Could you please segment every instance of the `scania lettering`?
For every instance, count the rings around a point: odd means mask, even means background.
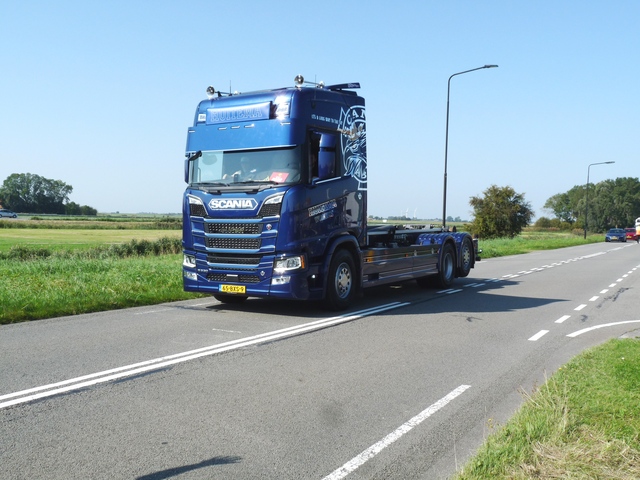
[[[307,83],[298,75],[293,86],[242,94],[220,93],[211,87],[206,90],[209,98],[198,103],[192,126],[188,129],[184,177],[187,184],[183,204],[184,290],[212,294],[221,302],[238,303],[252,296],[304,300],[319,300],[335,310],[347,308],[359,292],[368,287],[412,280],[423,286],[433,284],[447,288],[453,284],[455,277],[466,277],[478,259],[477,244],[468,233],[451,231],[447,229],[389,225],[371,226],[367,225],[367,152],[365,99],[352,91],[359,88],[358,82],[327,86]]]
[[[253,199],[230,199],[214,200],[216,199],[209,201],[209,206],[211,210],[222,209],[247,209],[254,210],[257,206],[257,202]]]

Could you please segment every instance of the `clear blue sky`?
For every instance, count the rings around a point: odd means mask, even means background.
[[[71,201],[107,212],[179,212],[184,185],[182,172],[187,128],[207,86],[243,91],[290,86],[296,74],[328,83],[360,81],[368,112],[369,214],[383,216],[407,214],[421,218],[441,218],[442,208],[447,81],[451,74],[488,64],[500,66],[454,77],[451,86],[447,215],[470,218],[469,197],[479,195],[491,185],[510,186],[524,195],[539,216],[548,197],[586,182],[588,164],[613,160],[616,164],[591,167],[591,183],[610,178],[640,176],[640,96],[640,1],[633,1],[352,1],[147,1],[37,1],[4,2],[0,10],[0,183],[11,173],[33,173],[72,185]]]

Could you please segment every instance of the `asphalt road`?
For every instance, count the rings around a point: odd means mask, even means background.
[[[503,424],[532,390],[574,355],[609,338],[640,335],[640,314],[636,305],[640,283],[640,245],[604,243],[483,261],[451,291],[423,290],[413,283],[369,290],[351,311],[334,316],[313,303],[276,302],[252,299],[239,306],[223,306],[211,298],[140,308],[0,326],[0,478],[7,479],[361,479],[436,479],[449,477],[482,442],[495,425]]]

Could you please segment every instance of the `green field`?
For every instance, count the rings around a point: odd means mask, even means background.
[[[10,228],[12,229],[0,229],[0,252],[7,252],[13,247],[17,245],[42,248],[47,248],[53,250],[70,250],[85,249],[102,245],[119,244],[127,242],[134,239],[154,241],[164,237],[181,238],[181,231],[164,230],[114,229],[105,230],[101,229],[86,229],[76,228],[54,229]]]

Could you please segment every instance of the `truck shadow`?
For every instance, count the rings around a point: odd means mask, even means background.
[[[221,312],[239,311],[246,313],[304,317],[305,318],[323,318],[354,313],[392,303],[408,303],[411,307],[413,314],[435,314],[462,311],[473,313],[506,312],[535,308],[552,303],[567,301],[569,299],[508,295],[496,293],[506,287],[518,285],[518,281],[475,278],[457,279],[452,289],[444,290],[437,288],[422,288],[412,281],[367,289],[360,297],[355,300],[352,307],[345,311],[337,312],[327,309],[322,301],[299,301],[251,298],[240,304],[216,304],[206,308],[212,311]],[[406,315],[406,309],[385,310],[385,315],[399,314]]]

